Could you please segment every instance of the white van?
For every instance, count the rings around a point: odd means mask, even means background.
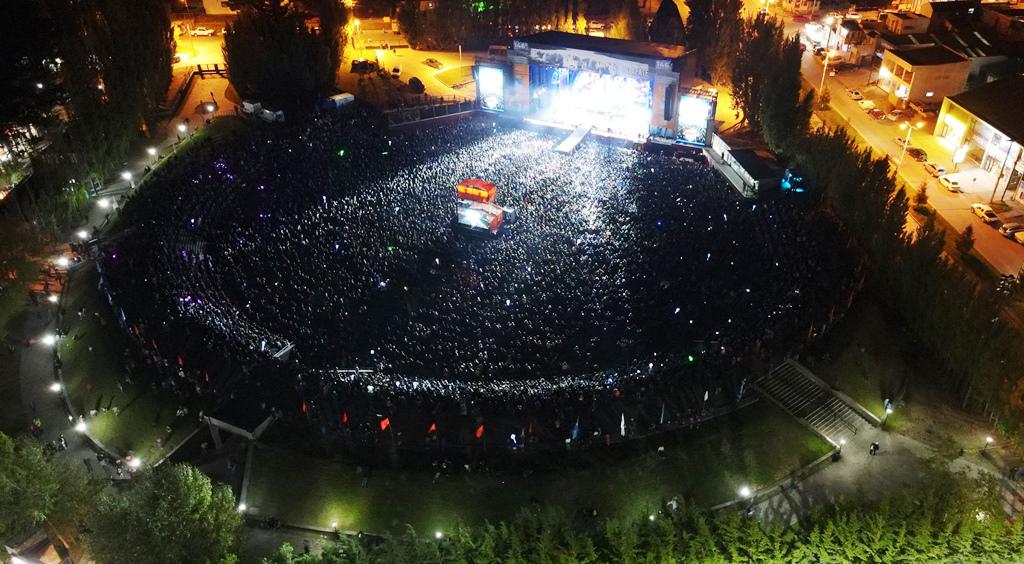
[[[326,106],[334,108],[339,108],[354,102],[355,98],[353,94],[345,92],[328,97],[326,101]]]

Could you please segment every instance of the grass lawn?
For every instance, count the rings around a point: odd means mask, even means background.
[[[817,361],[808,365],[816,374],[837,389],[847,394],[877,416],[884,416],[884,398],[890,397],[897,405],[885,424],[887,428],[925,443],[948,456],[955,456],[961,447],[970,452],[983,446],[985,436],[993,432],[984,420],[960,410],[957,398],[938,387],[937,367],[930,365],[927,358],[915,353],[915,347],[905,327],[888,316],[878,303],[869,298],[859,301],[828,338]]]
[[[828,452],[830,447],[772,404],[762,402],[706,424],[700,429],[665,437],[666,457],[650,454],[613,458],[597,448],[589,467],[552,473],[537,473],[527,476],[497,472],[477,475],[460,474],[442,478],[435,484],[427,473],[375,470],[367,488],[361,488],[353,465],[307,458],[268,446],[256,449],[246,504],[258,514],[275,516],[285,522],[326,528],[335,520],[340,528],[373,532],[401,531],[407,522],[421,532],[450,529],[458,520],[470,524],[509,518],[520,508],[534,502],[560,506],[571,512],[594,507],[604,516],[635,515],[660,507],[662,502],[676,495],[705,507],[734,498],[741,485],[759,486],[769,484]]]
[[[86,415],[90,434],[114,452],[123,456],[130,451],[147,463],[152,463],[165,455],[176,442],[185,438],[195,428],[192,416],[175,421],[176,403],[172,395],[152,390],[147,379],[135,374],[132,385],[124,384],[123,391],[117,387],[125,372],[123,356],[130,341],[117,325],[113,313],[97,289],[98,274],[92,265],[84,265],[76,271],[65,299],[66,307],[65,321],[67,335],[61,342],[66,392],[75,410]],[[165,438],[165,446],[162,450],[157,444],[157,437]],[[85,315],[80,320],[76,312],[84,307]],[[104,320],[105,325],[94,315],[97,311]],[[169,435],[165,430],[169,424],[173,430]],[[115,415],[111,409],[116,406],[120,412]],[[96,410],[96,416],[87,415],[92,410]]]

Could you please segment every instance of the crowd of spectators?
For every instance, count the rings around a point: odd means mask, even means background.
[[[237,135],[158,171],[124,212],[125,230],[105,247],[104,273],[116,303],[182,364],[177,377],[197,394],[227,394],[237,387],[266,389],[260,407],[307,413],[325,432],[335,429],[366,438],[399,422],[435,441],[438,429],[456,427],[469,440],[487,430],[515,448],[526,435],[560,437],[620,435],[627,422],[631,431],[697,417],[710,406],[736,401],[755,366],[792,351],[840,316],[856,286],[840,236],[827,222],[809,218],[800,194],[743,200],[703,158],[676,158],[673,153],[591,138],[569,155],[553,152],[560,135],[510,126],[480,117],[399,132],[386,130],[364,115],[321,115],[304,124]],[[476,176],[498,186],[497,204],[516,211],[496,237],[466,232],[454,222],[457,182]],[[271,358],[290,343],[288,356]]]

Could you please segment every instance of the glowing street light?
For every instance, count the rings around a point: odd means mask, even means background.
[[[60,300],[56,294],[51,294],[47,296],[47,300],[51,303],[56,303]]]
[[[913,124],[909,122],[904,122],[900,124],[900,129],[908,132],[903,142],[900,156],[896,164],[896,171],[898,171],[903,161],[911,136],[913,130],[923,128],[925,124],[921,120]]]
[[[128,462],[128,466],[133,469],[138,469],[141,465],[141,459],[137,457],[132,457],[130,461]]]
[[[244,503],[240,503],[237,507],[237,511],[240,513],[244,513],[247,509],[247,505]]]
[[[62,389],[62,385],[58,382],[53,382],[49,387],[50,392],[59,393]]]
[[[751,488],[745,485],[739,489],[739,493],[741,497],[745,499],[751,497],[752,493]]]
[[[60,256],[55,260],[55,264],[59,267],[63,268],[67,268],[69,266],[70,262],[68,258],[64,256]]]
[[[156,147],[148,147],[146,151],[149,156],[153,157],[154,164],[158,159],[158,151]]]
[[[985,445],[982,450],[985,451],[994,443],[994,438],[991,436],[986,436],[985,441]]]
[[[818,90],[819,94],[824,91],[824,87],[825,79],[827,72],[828,66],[830,59],[837,53],[833,50],[828,50],[825,54],[826,56],[824,60],[823,67],[823,71],[821,79],[819,88]]]
[[[97,203],[101,208],[106,209],[110,207],[110,201],[106,198],[100,198]]]
[[[216,109],[214,104],[210,103],[207,103],[205,107],[207,113],[213,113]]]
[[[439,530],[434,532],[435,539],[439,540],[443,538],[443,536],[444,536],[442,531]]]
[[[89,237],[89,235],[87,231],[83,229],[84,230],[78,230],[76,234],[79,239],[83,240],[87,240]]]
[[[132,173],[129,171],[124,171],[120,174],[122,179],[129,182],[131,188],[134,188],[135,186]]]
[[[51,334],[45,334],[39,341],[45,346],[52,346],[56,343],[56,339],[55,335]]]

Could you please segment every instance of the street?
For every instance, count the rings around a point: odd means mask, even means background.
[[[909,146],[924,149],[929,160],[945,167],[951,177],[961,182],[962,193],[949,192],[925,171],[923,164],[906,155],[898,168],[898,175],[910,188],[911,196],[924,181],[928,184],[929,203],[959,234],[969,225],[974,227],[975,249],[994,269],[1004,274],[1017,274],[1024,263],[1024,248],[1013,240],[1003,237],[996,228],[985,224],[970,211],[972,203],[989,203],[996,177],[969,162],[961,163],[957,172],[952,161],[952,150],[931,134],[935,126],[933,121],[912,132]],[[846,89],[858,89],[866,100],[872,100],[878,108],[888,112],[893,106],[886,101],[886,93],[870,83],[871,72],[865,68],[826,77],[826,84],[831,93],[830,107],[838,114],[857,141],[865,147],[869,145],[895,163],[899,160],[902,148],[895,138],[905,138],[907,132],[897,125],[903,121],[875,120],[850,97]],[[815,89],[819,86],[823,70],[822,64],[809,51],[804,54],[802,69],[805,80]],[[993,206],[1003,222],[1019,221],[1024,215],[1024,210],[1014,206]],[[996,204],[1000,203],[1000,193],[995,193]]]

